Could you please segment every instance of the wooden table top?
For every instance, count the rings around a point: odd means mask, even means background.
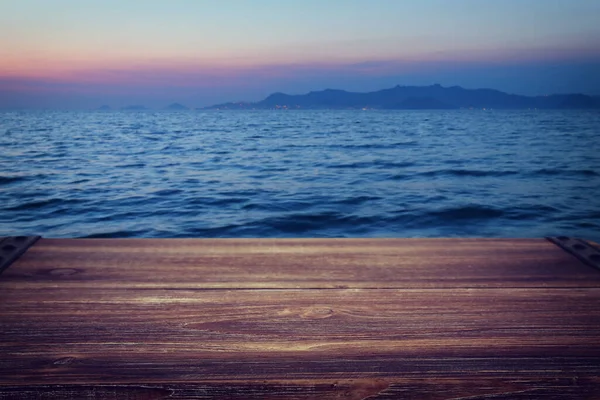
[[[600,399],[600,272],[545,239],[41,239],[0,275],[0,399],[59,398],[179,399],[188,398],[247,399]]]

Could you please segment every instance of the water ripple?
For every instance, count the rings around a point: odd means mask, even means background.
[[[195,112],[0,112],[0,219],[0,235],[39,234],[50,237],[433,237],[441,236],[538,237],[560,233],[600,241],[600,157],[597,149],[600,114],[580,111],[513,111],[483,112],[459,111],[409,111]]]

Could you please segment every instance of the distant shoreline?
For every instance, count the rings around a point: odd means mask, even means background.
[[[364,109],[429,110],[474,109],[600,109],[600,97],[595,97],[582,94],[555,94],[547,96],[526,96],[510,94],[492,89],[466,89],[459,86],[447,87],[437,84],[429,86],[398,86],[388,89],[363,93],[329,89],[307,93],[302,95],[290,95],[282,93],[275,93],[258,102],[230,102],[202,108],[223,110],[229,109]]]
[[[458,86],[446,87],[436,84],[428,86],[401,86],[369,92],[351,92],[343,90],[329,89],[294,95],[276,92],[259,101],[253,102],[241,101],[224,103],[203,107],[194,107],[175,102],[163,107],[149,107],[143,104],[135,103],[123,106],[113,106],[106,104],[90,109],[48,108],[34,108],[18,107],[0,108],[0,111],[23,111],[27,110],[44,111],[98,111],[109,112],[116,111],[135,112],[154,111],[177,112],[211,110],[462,110],[552,110],[600,110],[600,96],[577,93],[539,96],[530,96],[511,94],[493,89],[468,89]]]

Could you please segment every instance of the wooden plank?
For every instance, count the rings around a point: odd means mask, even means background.
[[[141,293],[120,290],[75,292],[50,290],[32,293],[26,297],[18,290],[9,290],[4,295],[0,351],[4,356],[0,364],[0,382],[26,381],[30,383],[103,383],[107,374],[113,383],[142,382],[151,383],[168,371],[168,381],[224,380],[233,377],[237,379],[268,379],[272,376],[315,379],[343,374],[384,378],[397,375],[459,376],[484,370],[491,376],[511,375],[516,368],[558,379],[567,371],[575,377],[592,377],[600,373],[600,347],[597,330],[589,329],[600,325],[600,314],[597,307],[600,293],[597,289],[492,289],[430,290],[295,290],[176,291],[145,290]]]
[[[42,239],[0,276],[0,399],[59,398],[180,399],[189,398],[262,399],[490,399],[600,399],[600,273],[545,240],[480,240],[476,239],[428,240],[369,239],[335,240],[299,239],[255,240],[60,240]]]
[[[320,379],[305,381],[265,381],[243,382],[235,381],[204,383],[193,385],[182,384],[106,385],[54,385],[32,386],[28,385],[5,387],[0,388],[0,399],[30,399],[34,398],[55,399],[224,399],[236,400],[257,399],[313,399],[386,400],[400,399],[411,400],[536,400],[540,399],[559,400],[597,400],[600,379],[594,378],[555,379],[548,380],[516,374],[513,378],[501,379],[478,377],[472,377],[468,380],[462,379],[438,377],[434,379],[426,378],[365,379],[357,378]]]
[[[544,239],[274,239],[267,240],[249,239],[173,239],[169,240],[135,239],[93,239],[63,240],[41,239],[11,268],[2,275],[3,285],[17,284],[32,290],[39,286],[59,285],[63,287],[93,288],[123,286],[134,288],[352,288],[501,287],[600,287],[600,273]]]
[[[542,359],[551,358],[550,365],[556,366],[556,359],[594,358],[600,361],[600,341],[598,336],[600,293],[599,289],[569,289],[349,290],[292,290],[168,291],[146,290],[142,292],[104,289],[83,292],[42,290],[28,294],[13,289],[3,293],[1,337],[0,381],[22,379],[32,383],[79,381],[100,382],[108,372],[117,383],[123,380],[152,381],[158,364],[168,366],[169,376],[176,381],[194,380],[200,377],[215,379],[259,377],[264,380],[274,373],[295,379],[320,376],[350,369],[354,372],[386,375],[391,371],[371,370],[381,360],[398,364],[405,373],[422,372],[418,364],[424,359],[436,360],[437,366],[428,365],[427,369],[446,370],[443,359],[469,358],[475,367],[479,361],[487,367],[494,364],[496,371],[510,370],[504,360],[526,359],[522,362],[538,369]],[[580,374],[592,367],[587,359],[570,366]],[[350,359],[362,360],[367,369],[346,363]],[[321,366],[309,372],[302,364]],[[592,369],[600,373],[600,362]],[[58,362],[59,368],[46,369]],[[18,359],[19,369],[13,369]]]

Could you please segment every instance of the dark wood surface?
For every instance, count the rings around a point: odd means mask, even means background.
[[[73,398],[175,399],[182,398],[272,399],[600,399],[600,273],[544,239],[226,239],[222,240],[166,239],[41,239],[0,276],[0,399]]]

